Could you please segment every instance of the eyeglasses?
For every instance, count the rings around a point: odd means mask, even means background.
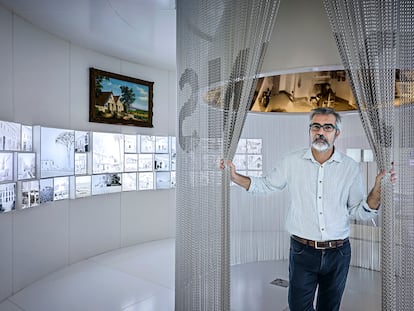
[[[338,129],[335,125],[331,124],[324,124],[322,125],[318,123],[313,123],[309,125],[311,131],[318,132],[322,127],[325,132],[331,132]]]

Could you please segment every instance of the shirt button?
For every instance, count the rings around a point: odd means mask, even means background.
[[[324,231],[324,228],[321,228],[321,231]]]
[[[322,183],[321,179],[319,182],[320,183]]]
[[[323,197],[320,196],[317,198],[321,199]]]
[[[324,213],[322,212],[318,213],[321,215]]]

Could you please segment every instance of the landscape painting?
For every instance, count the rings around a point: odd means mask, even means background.
[[[153,82],[146,81],[139,79],[100,70],[94,68],[90,68],[90,98],[89,121],[103,123],[128,125],[144,127],[153,127],[152,121],[153,91]]]

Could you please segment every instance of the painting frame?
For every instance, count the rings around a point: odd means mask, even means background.
[[[126,125],[153,128],[153,88],[154,82],[147,81],[90,67],[89,70],[90,94],[89,103],[89,122]]]

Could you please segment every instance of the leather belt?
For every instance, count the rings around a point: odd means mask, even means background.
[[[293,235],[292,234],[292,239],[302,244],[310,246],[313,248],[318,249],[332,249],[337,248],[343,246],[346,241],[348,241],[348,238],[342,240],[338,240],[318,241],[309,240]]]

